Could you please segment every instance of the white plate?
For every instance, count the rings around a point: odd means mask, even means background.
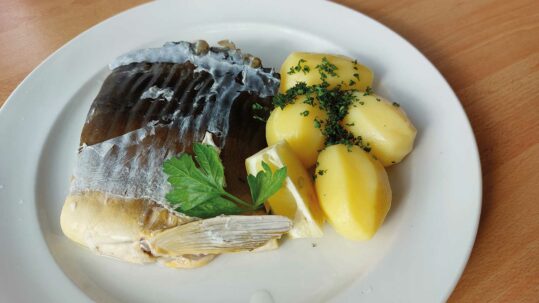
[[[439,302],[447,298],[458,280],[472,248],[478,223],[481,201],[480,163],[472,130],[455,94],[437,70],[411,45],[389,29],[361,14],[329,2],[307,1],[184,1],[154,2],[129,10],[90,29],[57,51],[32,72],[13,93],[0,113],[0,244],[0,302],[82,302],[92,300],[110,302],[373,302]],[[374,70],[376,76],[375,89],[379,94],[402,104],[419,130],[416,148],[404,162],[391,169],[390,176],[394,194],[394,204],[385,223],[373,240],[361,243],[345,241],[328,228],[324,239],[287,241],[279,250],[255,254],[237,254],[222,256],[208,266],[194,270],[174,270],[156,266],[138,266],[100,257],[66,239],[59,228],[59,216],[73,166],[81,128],[90,104],[108,73],[107,64],[117,56],[132,49],[159,45],[170,40],[194,40],[200,38],[214,42],[228,37],[245,51],[260,56],[266,66],[278,67],[288,53],[295,50],[341,53],[354,57]]]

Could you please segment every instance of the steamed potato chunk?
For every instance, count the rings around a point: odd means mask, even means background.
[[[359,101],[350,106],[347,116],[343,119],[343,126],[355,136],[361,136],[365,142],[369,143],[372,149],[371,152],[386,167],[399,162],[412,150],[416,134],[416,129],[400,106],[375,95],[364,96],[362,92],[357,92],[356,95]]]
[[[318,151],[323,148],[325,139],[320,129],[315,127],[315,119],[322,120],[327,120],[327,114],[318,107],[303,103],[305,97],[301,96],[296,99],[295,103],[286,105],[283,109],[277,107],[271,113],[266,125],[266,139],[269,146],[273,145],[282,140],[286,140],[291,148],[301,161],[306,168],[313,166],[316,162]]]
[[[321,152],[318,160],[319,164],[317,171],[323,171],[316,178],[315,185],[320,205],[328,221],[339,234],[349,239],[356,240],[366,240],[371,238],[379,228],[390,208],[392,195],[388,177],[383,166],[368,153],[356,146],[349,147],[340,144],[327,147]]]
[[[341,89],[355,89],[363,91],[372,86],[373,74],[370,69],[360,64],[355,60],[345,56],[313,53],[301,52],[294,52],[289,55],[282,65],[280,70],[281,78],[280,92],[283,93],[294,86],[297,82],[304,82],[308,85],[314,85],[322,83],[319,71],[315,66],[323,64],[323,58],[326,58],[328,62],[336,67],[335,76],[328,74],[326,81],[330,84],[329,89],[341,84]]]

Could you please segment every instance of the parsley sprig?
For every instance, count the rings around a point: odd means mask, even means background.
[[[263,171],[259,172],[256,176],[250,174],[247,178],[253,203],[246,202],[225,190],[225,183],[224,168],[217,152],[212,146],[198,143],[193,147],[196,163],[191,155],[184,153],[164,161],[163,170],[169,176],[168,181],[173,188],[165,197],[176,210],[189,216],[207,218],[223,215],[239,214],[253,211],[262,207],[263,203],[280,189],[287,175],[286,166],[273,172],[267,163],[262,162]]]

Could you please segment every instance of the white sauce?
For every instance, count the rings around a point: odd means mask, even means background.
[[[174,92],[170,87],[162,88],[160,88],[156,86],[153,86],[148,89],[142,93],[140,99],[157,99],[162,98],[170,102],[173,96]]]

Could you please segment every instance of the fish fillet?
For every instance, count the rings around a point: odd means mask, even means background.
[[[263,215],[219,217],[205,220],[189,217],[177,212],[167,203],[165,196],[170,187],[162,170],[163,161],[181,152],[191,152],[193,143],[211,140],[220,149],[227,182],[227,190],[243,199],[249,199],[248,187],[245,182],[244,159],[265,147],[264,123],[253,117],[266,118],[271,98],[277,91],[280,76],[271,69],[263,68],[258,58],[243,54],[230,43],[223,47],[209,47],[205,40],[194,43],[182,42],[167,43],[159,48],[136,50],[119,57],[110,65],[111,73],[104,82],[90,109],[83,127],[77,161],[68,195],[61,213],[61,227],[67,237],[97,253],[133,263],[149,263],[160,261],[171,267],[187,268],[205,265],[221,252],[248,251],[274,245],[273,241],[291,228],[291,222],[284,217]],[[229,241],[230,245],[223,248],[222,241]],[[256,103],[262,105],[262,109],[252,106]],[[212,233],[204,233],[203,226]]]

